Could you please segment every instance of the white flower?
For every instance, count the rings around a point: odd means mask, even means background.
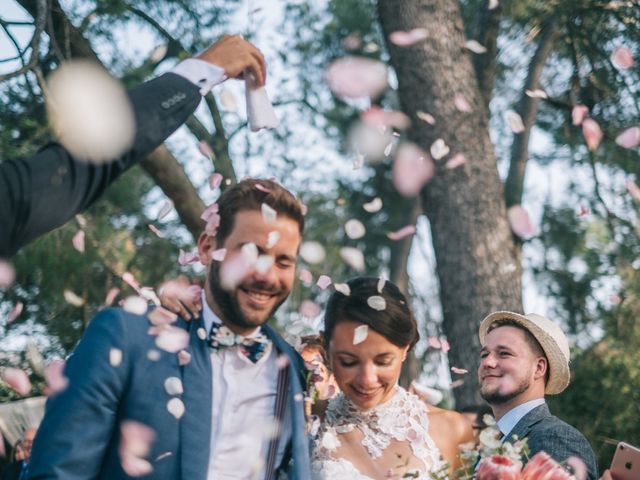
[[[341,444],[338,438],[334,428],[330,427],[322,434],[321,444],[322,448],[323,448],[329,451],[332,451],[338,448]]]
[[[499,448],[501,445],[500,439],[502,435],[498,429],[492,428],[486,428],[480,432],[479,438],[480,446],[484,449],[494,450]]]

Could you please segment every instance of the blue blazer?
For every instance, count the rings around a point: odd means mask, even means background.
[[[157,349],[154,336],[147,334],[150,324],[146,316],[135,315],[119,309],[105,309],[94,318],[67,363],[65,373],[69,380],[69,387],[48,400],[45,415],[34,442],[29,471],[29,479],[96,479],[115,480],[131,478],[122,469],[118,451],[120,440],[120,423],[125,420],[134,420],[154,428],[156,435],[149,458],[153,467],[153,473],[141,478],[199,480],[207,477],[211,428],[212,369],[208,345],[197,336],[197,329],[203,326],[203,320],[189,322],[179,319],[175,325],[189,331],[191,360],[186,366],[180,366],[176,354],[160,350],[160,358],[155,361],[148,359],[148,350]],[[304,367],[300,355],[267,325],[266,330],[278,350],[289,357],[289,387],[286,393],[292,428],[292,440],[289,446],[291,461],[279,467],[292,479],[307,480],[309,476],[309,444],[305,431],[305,418],[302,400]],[[166,406],[171,396],[165,391],[164,382],[170,376],[181,377],[184,389],[181,398],[187,410],[179,420],[169,413]],[[110,352],[115,347],[123,352],[121,364],[115,367],[109,364]]]

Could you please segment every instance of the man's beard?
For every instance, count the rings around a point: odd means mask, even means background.
[[[237,293],[239,287],[232,291],[225,290],[220,283],[220,264],[216,262],[210,266],[208,279],[209,289],[212,296],[213,300],[220,310],[221,318],[225,323],[242,328],[253,328],[258,327],[266,323],[285,300],[286,296],[276,303],[269,313],[262,319],[249,319],[244,315],[234,294]]]
[[[494,391],[485,393],[481,386],[480,393],[481,397],[490,405],[499,405],[504,404],[512,400],[530,388],[530,381],[524,379],[517,387],[514,391],[504,394],[500,393],[498,388]]]

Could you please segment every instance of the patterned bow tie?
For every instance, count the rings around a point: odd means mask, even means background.
[[[209,346],[215,353],[229,347],[238,346],[241,353],[248,358],[251,362],[255,363],[262,358],[267,351],[267,347],[270,345],[271,341],[266,335],[262,329],[258,334],[249,338],[236,334],[226,326],[213,322],[209,336]]]

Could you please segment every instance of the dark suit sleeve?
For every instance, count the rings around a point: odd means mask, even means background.
[[[47,146],[31,157],[7,160],[0,163],[0,257],[10,257],[25,245],[39,236],[60,226],[93,203],[115,179],[158,146],[185,121],[196,109],[201,97],[197,86],[179,75],[167,73],[136,88],[129,93],[136,120],[136,133],[132,148],[116,161],[100,165],[79,161],[71,156],[61,145],[54,143]]]
[[[566,424],[555,425],[551,428],[541,428],[536,435],[531,435],[528,439],[528,443],[530,450],[530,457],[543,450],[559,462],[564,462],[571,457],[577,457],[584,461],[587,467],[589,480],[595,480],[598,478],[597,471],[597,465],[595,455],[589,443],[583,435],[576,429]]]
[[[73,354],[68,359],[64,373],[69,381],[68,388],[48,399],[44,418],[39,428],[34,442],[29,469],[29,479],[53,479],[76,480],[97,478],[108,447],[116,434],[118,405],[124,391],[131,365],[135,360],[131,358],[131,351],[127,346],[126,320],[120,310],[110,309],[102,312],[93,319]],[[116,348],[123,352],[121,365],[115,366],[110,365],[110,350]]]

